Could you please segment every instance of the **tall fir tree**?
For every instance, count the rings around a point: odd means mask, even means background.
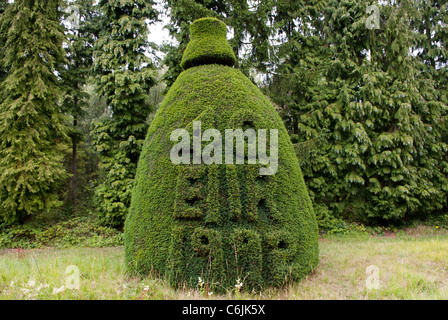
[[[157,11],[153,8],[153,1],[141,0],[136,1],[124,0],[101,0],[99,5],[104,16],[101,27],[101,32],[95,46],[94,57],[95,61],[94,65],[99,93],[105,100],[108,106],[108,110],[102,119],[94,123],[92,132],[95,138],[94,143],[100,157],[100,168],[104,174],[102,181],[95,191],[95,197],[100,221],[104,224],[119,228],[123,226],[130,202],[136,168],[140,152],[148,127],[145,121],[153,107],[148,102],[149,89],[155,84],[154,78],[155,74],[153,62],[144,54],[148,47],[148,31],[145,19],[154,22],[157,18]]]
[[[414,50],[422,63],[421,73],[432,85],[434,89],[431,94],[436,97],[436,100],[444,105],[448,105],[448,5],[448,1],[444,0],[428,0],[414,2],[419,14],[413,17],[414,26],[418,32],[418,36],[417,43]],[[448,120],[444,112],[435,122],[437,132],[440,132],[442,142],[448,144]],[[444,161],[440,162],[437,169],[446,176],[448,175],[448,160],[445,155]],[[446,190],[446,185],[442,179],[440,188]]]
[[[442,208],[446,197],[446,178],[439,168],[447,146],[440,140],[441,132],[437,122],[444,113],[446,106],[437,100],[433,83],[420,74],[419,61],[411,51],[417,41],[410,19],[418,13],[409,0],[390,3],[375,4],[380,13],[379,28],[367,28],[369,15],[367,11],[367,4],[354,1],[329,1],[325,11],[324,38],[330,54],[325,63],[325,85],[320,86],[322,92],[318,96],[314,109],[300,115],[301,133],[306,137],[308,132],[328,133],[327,139],[320,149],[314,152],[307,164],[311,170],[306,172],[309,187],[313,193],[316,203],[326,209],[368,222],[400,219],[421,212],[429,212]]]
[[[277,63],[273,71],[269,75],[266,93],[277,106],[279,112],[295,146],[297,155],[313,202],[319,225],[321,229],[330,228],[337,222],[327,207],[327,201],[333,199],[332,183],[328,180],[331,176],[326,177],[326,183],[318,173],[328,165],[327,139],[329,132],[327,125],[328,119],[324,119],[322,109],[327,103],[328,96],[326,90],[327,83],[325,75],[330,59],[330,53],[324,30],[324,10],[327,4],[326,0],[312,2],[302,1],[287,1],[278,3],[275,19],[277,30],[278,44],[275,48]]]
[[[69,136],[71,140],[72,150],[70,165],[71,180],[70,183],[70,201],[76,207],[78,196],[78,145],[84,138],[81,130],[79,124],[86,112],[86,108],[88,107],[89,95],[85,89],[88,80],[92,73],[91,71],[93,62],[93,47],[95,42],[98,38],[99,30],[98,25],[101,18],[96,7],[91,0],[77,0],[69,3],[66,9],[66,15],[65,19],[67,26],[66,36],[68,44],[66,48],[66,54],[68,62],[67,68],[60,74],[65,86],[65,91],[63,103],[64,111],[70,115],[72,119],[72,125],[70,129]]]
[[[61,12],[61,2],[57,0],[16,0],[9,4],[0,19],[0,25],[8,26],[4,48],[3,64],[9,70],[0,87],[0,216],[8,223],[22,222],[28,217],[61,205],[58,195],[58,184],[68,177],[63,162],[66,133],[60,102],[63,92],[62,85],[56,74],[60,71],[66,59],[63,48],[64,29],[60,22]]]
[[[325,63],[326,49],[323,45],[322,21],[321,17],[325,6],[325,1],[317,1],[312,5],[308,5],[303,1],[278,2],[275,21],[278,45],[274,46],[276,61],[275,68],[269,73],[267,93],[278,107],[286,127],[291,135],[298,135],[300,123],[299,115],[313,109],[312,100],[319,94]]]

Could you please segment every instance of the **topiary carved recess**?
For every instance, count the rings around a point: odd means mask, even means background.
[[[213,17],[196,20],[191,26],[191,40],[185,52],[182,62],[183,71],[168,92],[149,129],[139,161],[130,209],[125,225],[125,252],[128,271],[146,274],[154,270],[166,278],[176,287],[184,285],[196,287],[200,276],[213,290],[225,290],[235,286],[237,278],[244,282],[244,288],[256,288],[282,285],[289,281],[299,280],[311,272],[318,264],[318,229],[313,209],[293,147],[281,119],[270,102],[252,82],[233,66],[236,58],[226,39],[226,25]],[[201,121],[201,131],[213,128],[223,133],[228,129],[247,128],[271,130],[278,129],[278,171],[272,175],[259,175],[261,164],[252,164],[246,159],[244,164],[174,164],[170,158],[170,151],[176,143],[169,140],[173,130],[184,128],[193,136],[193,121]]]

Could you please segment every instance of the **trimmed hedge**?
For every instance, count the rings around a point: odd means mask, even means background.
[[[227,30],[225,24],[216,18],[202,18],[195,21],[190,27],[191,39],[184,52],[181,64],[182,69],[186,69],[205,64],[220,64],[229,66],[233,66],[236,62],[236,58],[234,53],[226,39]]]
[[[230,49],[225,37],[225,25],[215,18],[199,19],[191,25],[192,41],[183,60],[184,70],[168,92],[149,129],[138,166],[130,209],[125,225],[125,247],[127,268],[131,272],[145,274],[155,271],[168,278],[174,287],[185,285],[195,287],[200,276],[214,291],[233,289],[237,279],[241,279],[247,289],[282,285],[289,281],[299,280],[311,272],[318,264],[318,229],[313,209],[291,141],[281,119],[270,102],[253,83],[238,70],[224,64],[195,64],[204,56],[214,56],[212,45],[205,52],[194,46],[202,43],[201,34],[208,38],[214,33],[215,42]],[[170,161],[170,150],[177,142],[170,141],[171,131],[184,127],[193,137],[193,121],[201,121],[202,131],[211,128],[218,129],[224,135],[225,129],[239,128],[278,129],[279,166],[276,175],[264,176],[259,175],[260,165],[243,164],[175,165]]]

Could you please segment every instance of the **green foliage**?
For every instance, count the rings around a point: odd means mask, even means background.
[[[420,37],[411,26],[414,21],[421,22],[421,16],[411,1],[401,1],[391,4],[376,4],[380,8],[381,28],[369,30],[366,26],[366,3],[353,1],[329,1],[328,5],[302,8],[305,13],[300,16],[304,22],[298,32],[290,32],[290,41],[285,44],[284,62],[280,65],[271,85],[273,99],[279,105],[286,124],[290,133],[299,135],[298,146],[306,146],[307,142],[322,141],[306,151],[301,164],[311,197],[318,208],[326,207],[331,216],[348,218],[370,223],[393,222],[420,213],[431,213],[446,206],[447,179],[446,172],[446,127],[444,123],[447,107],[443,97],[443,90],[438,90],[437,82],[425,69],[421,62],[421,58],[411,53],[412,48],[418,47]],[[440,57],[444,56],[442,48],[431,53],[440,52]],[[443,39],[443,32],[437,35]]]
[[[179,43],[176,45],[165,45],[162,49],[165,54],[164,63],[168,68],[163,78],[167,85],[167,90],[175,82],[178,76],[182,71],[181,63],[184,52],[189,41],[189,26],[191,22],[197,19],[205,17],[217,17],[226,10],[226,6],[220,1],[215,3],[209,2],[203,3],[191,0],[168,0],[164,2],[166,10],[170,9],[170,23],[166,26],[170,34]]]
[[[336,232],[342,228],[344,228],[346,224],[343,220],[339,218],[335,218],[329,209],[325,205],[319,204],[314,205],[314,210],[316,213],[316,218],[318,225],[320,233],[326,233],[330,232],[331,233]]]
[[[181,67],[184,69],[204,64],[214,63],[231,66],[235,65],[236,61],[235,55],[226,39],[227,31],[226,26],[222,24],[219,19],[203,18],[204,23],[198,24],[193,24],[191,30],[191,39],[184,53],[181,63]]]
[[[86,247],[104,247],[119,246],[123,245],[123,234],[114,229],[98,225],[96,222],[86,217],[78,217],[69,220],[60,222],[49,226],[37,226],[29,225],[17,226],[6,230],[0,234],[0,248],[20,248],[25,249],[49,247],[69,247],[73,246]]]
[[[433,214],[426,217],[426,219],[424,221],[425,224],[430,226],[433,227],[437,227],[437,229],[443,229],[448,230],[448,214]]]
[[[0,24],[0,47],[4,48],[4,46],[6,42],[7,37],[6,36],[8,27],[9,27],[7,23],[6,24],[5,21]],[[0,53],[0,83],[4,79],[7,73],[7,70],[4,64],[3,57],[4,52],[3,49]],[[5,11],[8,4],[9,3],[5,0],[0,0],[0,16],[4,14]]]
[[[63,28],[60,22],[59,1],[36,1],[18,0],[8,5],[5,13],[0,16],[2,31],[7,31],[7,37],[4,47],[2,64],[9,70],[7,75],[0,85],[0,218],[9,223],[22,222],[28,217],[61,205],[57,189],[67,176],[63,163],[63,158],[66,151],[65,141],[67,132],[64,119],[59,102],[62,96],[63,88],[55,73],[61,71],[61,66],[65,61],[62,44],[64,40]]]
[[[70,22],[66,32],[67,45],[65,50],[68,62],[66,67],[60,75],[64,84],[65,88],[62,105],[64,111],[70,115],[69,136],[71,140],[72,148],[71,156],[68,162],[69,170],[71,174],[70,185],[66,203],[76,209],[79,200],[82,200],[83,194],[82,185],[85,185],[80,166],[79,161],[82,156],[80,153],[88,150],[88,144],[81,144],[86,137],[87,132],[82,130],[81,126],[87,116],[87,109],[90,107],[89,102],[90,98],[89,94],[86,90],[86,86],[91,73],[93,61],[93,45],[98,36],[99,31],[97,26],[99,18],[98,11],[90,0],[78,0],[70,2],[70,7],[66,9],[68,17],[64,18]]]
[[[115,0],[113,1],[100,1],[99,5],[104,16],[101,22],[101,31],[94,51],[95,62],[94,66],[97,88],[107,105],[108,111],[102,119],[93,123],[92,133],[94,146],[99,154],[99,167],[102,171],[102,179],[96,191],[95,196],[99,217],[103,224],[119,228],[123,225],[130,201],[130,193],[141,148],[147,129],[146,119],[153,108],[148,102],[149,89],[155,84],[154,78],[155,74],[154,67],[149,58],[145,56],[145,49],[148,48],[146,18],[153,22],[157,16],[157,12],[153,9],[151,1],[137,1]]]
[[[181,73],[168,92],[149,129],[138,165],[130,210],[125,226],[126,265],[130,271],[140,273],[155,271],[167,277],[174,286],[196,286],[199,276],[212,290],[223,290],[233,287],[237,279],[241,279],[248,287],[277,286],[303,278],[316,267],[318,260],[318,230],[314,213],[294,150],[285,127],[272,104],[240,70],[217,64],[207,64],[189,68]],[[274,176],[259,176],[260,164],[250,165],[215,164],[211,165],[174,165],[170,159],[170,150],[175,143],[169,140],[173,129],[184,128],[192,135],[192,121],[201,121],[202,131],[212,127],[223,133],[232,128],[278,129],[279,168]],[[195,23],[202,23],[208,20],[200,20]]]
[[[417,45],[419,49],[418,55],[426,67],[426,73],[434,80],[434,84],[441,101],[448,102],[448,80],[446,76],[448,69],[448,31],[446,27],[448,23],[448,4],[446,1],[430,0],[432,1],[418,2],[414,3],[419,14],[414,15],[414,24],[418,30]]]
[[[76,8],[76,13],[72,12],[67,13],[68,16],[76,15],[77,21],[67,29],[66,34],[68,45],[66,49],[66,56],[68,61],[67,68],[60,74],[66,87],[63,104],[65,111],[68,111],[75,119],[84,115],[85,109],[90,95],[82,89],[87,83],[90,74],[93,61],[93,46],[97,36],[95,31],[92,26],[94,22],[95,10],[90,0],[78,0],[70,4],[73,8]],[[74,128],[72,135],[72,140],[79,140],[79,128]]]
[[[174,83],[178,76],[182,72],[181,63],[185,49],[190,40],[190,32],[189,27],[192,22],[200,18],[215,17],[225,22],[232,31],[233,36],[229,41],[237,60],[236,65],[245,75],[249,75],[253,69],[265,71],[273,61],[273,56],[269,42],[270,38],[275,32],[272,16],[276,5],[274,1],[257,1],[250,4],[246,1],[238,0],[225,1],[227,0],[208,1],[188,0],[165,0],[165,8],[170,10],[170,23],[166,26],[170,33],[176,40],[178,44],[165,46],[163,50],[166,54],[163,62],[169,67],[164,77],[168,88]]]

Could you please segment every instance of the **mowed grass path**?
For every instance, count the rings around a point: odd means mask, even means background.
[[[440,230],[427,232],[428,230],[407,231],[407,236],[384,237],[370,236],[364,233],[346,236],[337,236],[320,239],[320,264],[313,274],[299,283],[292,284],[283,288],[267,288],[259,292],[247,292],[235,290],[224,295],[208,292],[203,288],[174,290],[167,285],[165,281],[152,277],[140,278],[130,277],[125,274],[123,248],[73,248],[24,250],[0,250],[0,299],[202,299],[389,299],[448,299],[448,234]],[[67,288],[67,277],[76,273],[66,273],[66,268],[72,264],[79,269],[79,289]],[[375,276],[379,281],[379,288],[367,288],[366,283],[376,283],[371,281]],[[379,273],[374,274],[368,271],[370,266]]]

